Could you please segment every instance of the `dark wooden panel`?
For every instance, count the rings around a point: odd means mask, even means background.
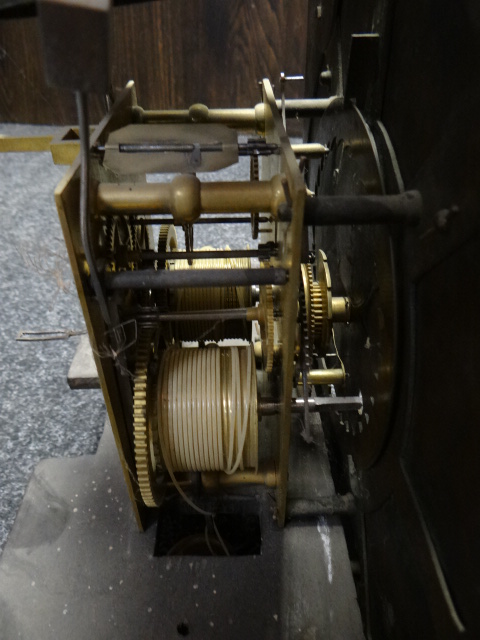
[[[35,18],[29,18],[20,20],[8,20],[0,22],[0,74],[1,78],[0,93],[0,117],[1,121],[44,123],[64,123],[73,121],[71,116],[74,112],[74,101],[72,96],[68,93],[48,89],[45,84],[40,49],[40,41]]]
[[[458,610],[467,628],[479,632],[478,609],[480,550],[475,542],[480,536],[480,512],[478,506],[480,499],[480,469],[477,462],[480,449],[478,394],[477,382],[480,378],[480,341],[473,339],[478,333],[478,319],[480,312],[480,271],[478,267],[480,240],[477,236],[424,276],[418,285],[418,341],[422,346],[417,365],[417,388],[414,423],[410,432],[408,446],[404,454],[411,481]]]
[[[480,529],[478,457],[480,453],[478,391],[480,349],[478,335],[480,278],[479,257],[480,205],[478,185],[480,132],[475,120],[480,98],[477,79],[480,71],[480,5],[469,0],[366,0],[362,3],[325,1],[321,20],[314,21],[317,3],[310,1],[308,79],[309,93],[316,91],[324,55],[332,71],[332,86],[345,77],[352,33],[374,31],[380,34],[378,97],[362,113],[373,126],[381,107],[381,119],[391,139],[406,187],[421,191],[424,211],[418,228],[403,231],[398,250],[397,273],[399,344],[398,391],[392,414],[389,440],[376,464],[358,477],[365,514],[365,533],[360,529],[360,542],[365,541],[368,606],[365,610],[369,638],[480,638],[478,606],[480,590],[478,541]],[[452,215],[444,229],[434,221],[450,210]],[[341,357],[364,360],[366,355],[359,349]],[[363,229],[363,248],[373,230]],[[335,255],[328,254],[333,273]],[[354,255],[354,247],[340,257]]]
[[[274,83],[282,70],[288,73],[302,73],[304,68],[307,0],[272,0],[255,3],[245,0],[164,0],[118,7],[113,10],[112,31],[111,79],[114,88],[121,88],[130,78],[135,80],[140,104],[146,108],[183,107],[195,102],[203,102],[211,106],[249,106],[260,100],[256,81],[267,75]],[[0,21],[0,121],[66,124],[76,120],[74,102],[70,94],[47,88],[43,76],[40,42],[36,18]],[[98,120],[102,113],[102,101],[95,98],[92,102],[92,120]],[[289,89],[289,96],[301,95],[304,87],[300,85]]]
[[[369,590],[376,597],[370,597],[370,637],[375,639],[404,640],[439,638],[434,634],[435,624],[435,617],[429,605],[429,599],[423,587],[421,570],[419,572],[415,537],[409,529],[404,530],[404,515],[393,495],[380,509],[369,515],[366,521],[366,542],[368,558]],[[415,598],[405,597],[405,590],[407,594],[415,593]]]

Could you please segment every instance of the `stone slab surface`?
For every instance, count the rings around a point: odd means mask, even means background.
[[[140,534],[133,518],[111,430],[108,422],[97,454],[73,459],[44,460],[36,468],[0,562],[0,637],[7,639],[48,640],[52,638],[85,639],[179,638],[178,624],[188,625],[188,637],[201,639],[212,638],[274,638],[355,640],[364,636],[342,527],[336,517],[321,518],[317,521],[290,524],[283,530],[278,529],[272,517],[273,503],[267,492],[258,494],[261,502],[262,552],[260,556],[226,557],[154,557],[155,526]]]

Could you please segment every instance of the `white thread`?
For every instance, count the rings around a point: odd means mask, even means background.
[[[249,287],[231,287],[186,288],[178,291],[175,298],[177,311],[203,311],[215,309],[231,309],[249,306],[251,302],[251,291]],[[243,321],[230,322],[218,322],[213,324],[209,321],[195,320],[182,322],[175,325],[174,330],[176,339],[186,341],[196,341],[204,339],[217,341],[227,338],[247,338],[249,331]],[[195,259],[190,266],[186,260],[177,260],[172,268],[177,270],[222,269],[249,269],[251,262],[249,258],[212,258],[210,259]],[[211,247],[202,247],[202,250],[215,250]]]
[[[158,388],[158,430],[165,467],[171,466],[172,471],[223,471],[229,474],[245,467],[257,467],[258,453],[258,421],[256,407],[256,372],[253,363],[252,347],[215,347],[201,349],[171,348],[164,355],[160,369]]]
[[[237,424],[237,429],[241,423],[241,428],[237,442],[237,458],[235,464],[230,468],[225,470],[226,473],[233,474],[238,468],[242,464],[243,451],[247,433],[248,421],[249,415],[251,419],[251,406],[250,402],[251,392],[251,375],[252,365],[251,350],[247,349],[247,366],[245,378],[242,382],[241,387],[246,393],[243,404],[243,409],[244,413],[243,418],[243,423],[240,422],[240,415],[238,415]]]

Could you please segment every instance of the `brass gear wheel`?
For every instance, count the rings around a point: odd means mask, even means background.
[[[151,240],[151,227],[143,224],[139,224],[134,221],[129,224],[130,230],[130,234],[132,241],[132,246],[134,251],[150,250],[152,245]],[[153,265],[148,260],[143,266],[149,267]],[[134,263],[135,270],[139,266]]]
[[[107,261],[106,266],[107,270],[111,272],[130,270],[136,270],[139,265],[127,257],[127,252],[146,250],[150,249],[149,232],[149,228],[144,225],[136,224],[135,221],[129,222],[120,217],[112,217],[108,216],[102,223],[99,242],[104,249]]]
[[[250,161],[250,181],[259,181],[259,160],[258,156],[251,156]],[[259,213],[251,211],[251,235],[254,240],[258,239],[259,231]]]
[[[112,258],[113,235],[114,233],[114,219],[111,217],[107,217],[104,223],[102,231],[103,231],[103,241],[104,247],[108,255],[111,259],[107,261],[107,268],[114,272],[115,268],[114,262]]]
[[[160,227],[158,240],[157,251],[159,252],[176,251],[178,245],[176,231],[174,225],[165,224]],[[155,300],[158,307],[166,310],[168,307],[168,296],[166,290],[160,290],[155,292]],[[169,268],[167,260],[159,260],[155,262],[155,268],[158,270],[163,270]]]
[[[133,250],[143,250],[141,249],[149,250],[150,246],[148,232],[147,227],[139,224],[135,224],[135,221],[129,224],[130,229],[130,233],[132,240]]]
[[[174,225],[169,225],[165,224],[160,227],[158,242],[158,246],[157,251],[159,252],[176,251],[178,245],[176,231]],[[157,269],[161,269],[168,268],[168,262],[158,261],[156,267]]]
[[[107,265],[108,270],[112,272],[128,270],[135,270],[136,264],[132,262],[127,262],[126,253],[134,250],[135,245],[135,239],[134,235],[135,231],[134,226],[121,219],[109,218],[104,225],[105,243],[108,258]]]
[[[156,419],[151,410],[155,404],[149,389],[148,368],[153,350],[152,346],[153,330],[141,332],[138,342],[137,357],[134,380],[133,410],[134,446],[137,480],[143,502],[150,507],[156,507],[161,505],[164,495],[164,489],[157,484],[156,475],[159,446],[157,441],[155,427]]]
[[[271,372],[273,368],[274,350],[274,316],[273,289],[272,285],[265,285],[260,288],[260,299],[259,303],[260,311],[260,318],[259,320],[262,346],[262,355],[264,368],[267,373]]]
[[[305,294],[305,301],[307,313],[307,321],[309,326],[311,339],[320,355],[326,352],[330,338],[331,330],[331,320],[328,313],[328,290],[327,283],[322,280],[318,282],[314,281],[312,266],[309,264],[301,264],[302,277]]]

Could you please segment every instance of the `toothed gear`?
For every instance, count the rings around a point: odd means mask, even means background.
[[[161,225],[159,233],[158,244],[157,252],[175,251],[178,245],[176,231],[174,225]],[[168,268],[168,264],[167,261],[157,261],[157,269],[161,269]]]
[[[132,246],[134,251],[148,250],[150,249],[150,245],[148,227],[144,225],[138,224],[133,222],[129,224],[131,239],[132,237]]]
[[[313,272],[311,264],[302,264],[302,277],[305,294],[305,302],[307,314],[307,319],[310,333],[311,341],[320,353],[324,353],[327,348],[330,337],[331,323],[328,314],[328,291],[326,282],[315,282],[313,278]]]
[[[312,348],[311,325],[309,318],[309,303],[307,303],[307,296],[309,296],[309,289],[308,270],[303,269],[307,265],[302,265],[302,284],[300,288],[299,296],[301,339],[302,342],[300,366],[302,377],[301,393],[304,401],[304,429],[307,434],[309,433],[309,424],[310,420],[309,416],[308,399],[309,395],[308,374],[312,366]],[[306,272],[306,279],[304,272]]]
[[[250,163],[250,181],[259,181],[259,160],[258,156],[251,156]],[[258,239],[259,229],[259,212],[251,212],[251,231],[252,239]]]
[[[149,507],[157,507],[163,502],[164,490],[156,483],[156,461],[158,457],[158,444],[155,440],[154,431],[150,426],[155,423],[154,416],[149,416],[149,410],[154,404],[148,379],[148,368],[152,353],[152,339],[155,331],[142,331],[138,341],[137,357],[134,380],[133,410],[134,445],[137,480],[143,502]]]
[[[320,351],[327,349],[331,333],[331,322],[328,316],[328,293],[326,284],[322,282],[314,282],[311,292],[311,313],[312,335],[312,340],[317,344]]]
[[[137,265],[131,261],[127,263],[125,255],[126,251],[133,251],[134,247],[134,237],[132,234],[132,224],[125,224],[123,220],[109,219],[105,226],[106,245],[107,255],[109,256],[108,267],[111,272],[115,272],[121,270],[134,270]]]
[[[165,224],[160,227],[158,240],[157,251],[160,252],[175,251],[177,248],[177,237],[175,227],[172,225]],[[157,306],[161,309],[166,310],[168,307],[167,294],[167,290],[160,290],[155,292],[155,299]],[[163,270],[169,268],[167,260],[160,260],[155,263],[156,270]]]
[[[136,250],[140,247],[139,240],[139,233],[141,233],[141,227],[136,226],[133,222],[129,224],[129,231],[131,239],[132,249],[132,250]]]
[[[302,361],[302,369],[309,371],[312,365],[312,356],[311,352],[312,338],[311,326],[308,309],[309,305],[307,301],[307,293],[305,288],[301,288],[299,295],[299,307],[301,331],[302,349],[301,347]]]
[[[112,255],[113,238],[114,230],[114,221],[112,217],[107,217],[103,225],[103,244],[108,256]],[[107,268],[114,271],[113,261],[109,261],[111,262],[107,262]]]
[[[274,348],[274,316],[273,289],[272,285],[265,285],[260,288],[260,300],[259,305],[261,308],[262,317],[260,323],[260,327],[262,346],[262,352],[264,368],[267,373],[271,372],[273,368]]]

